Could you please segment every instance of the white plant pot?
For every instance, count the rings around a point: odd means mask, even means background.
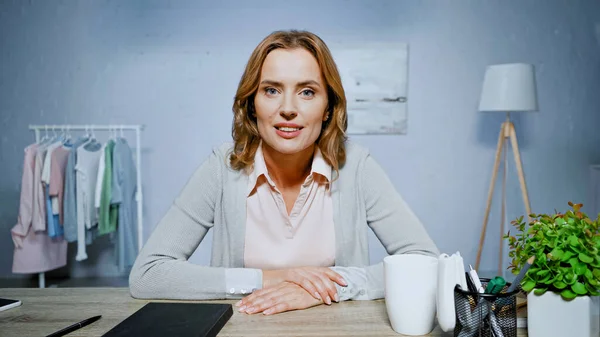
[[[559,294],[547,292],[540,296],[536,295],[532,292],[527,295],[527,315],[528,337],[564,337],[568,336],[579,337],[596,337],[600,336],[600,296],[593,296],[577,297],[570,301],[564,300]]]

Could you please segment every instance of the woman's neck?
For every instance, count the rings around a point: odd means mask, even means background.
[[[285,154],[279,153],[265,143],[263,143],[263,154],[266,166],[270,176],[273,180],[278,188],[283,189],[297,186],[303,183],[310,172],[315,144],[298,153],[292,154]]]

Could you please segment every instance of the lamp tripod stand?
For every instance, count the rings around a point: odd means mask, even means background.
[[[501,210],[500,237],[499,259],[498,270],[498,275],[502,275],[503,265],[503,243],[506,201],[506,179],[507,163],[506,156],[509,138],[512,146],[512,147],[523,199],[529,222],[531,212],[529,200],[518,145],[517,139],[514,126],[510,119],[510,113],[506,112],[506,121],[502,123],[499,135],[495,158],[494,168],[492,174],[492,178],[490,183],[485,213],[475,266],[478,271],[485,238],[494,189],[500,162],[501,151],[503,154],[504,165],[502,188],[502,206]]]

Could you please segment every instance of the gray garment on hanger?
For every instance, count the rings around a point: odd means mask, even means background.
[[[74,142],[67,160],[67,163],[65,171],[65,179],[63,207],[63,218],[64,238],[69,242],[73,242],[77,241],[77,225],[76,202],[76,191],[75,166],[77,159],[77,148],[89,140],[87,137],[80,137]]]
[[[116,248],[117,262],[120,272],[127,272],[133,265],[137,256],[138,249],[137,244],[137,210],[136,206],[137,178],[137,171],[134,163],[131,149],[124,138],[119,138],[115,140],[115,145],[113,150],[112,169],[111,204],[119,204],[117,228],[117,236],[118,236]]]

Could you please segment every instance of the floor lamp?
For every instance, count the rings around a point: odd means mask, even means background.
[[[488,196],[475,266],[479,269],[482,252],[497,174],[502,154],[504,163],[502,187],[502,201],[500,231],[500,245],[498,271],[498,275],[502,275],[503,265],[503,243],[506,202],[506,178],[507,164],[506,157],[509,139],[512,147],[524,204],[528,220],[531,213],[529,200],[517,139],[514,126],[510,119],[510,112],[538,111],[534,69],[532,65],[520,63],[512,64],[501,64],[488,66],[485,73],[479,107],[479,111],[502,112],[506,113],[506,121],[502,123],[499,134],[492,177],[490,182]]]

